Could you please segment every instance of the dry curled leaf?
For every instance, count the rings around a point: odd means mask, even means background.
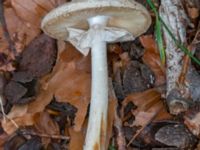
[[[152,36],[153,35],[144,35],[146,36],[141,36],[140,39],[141,44],[142,44],[145,49],[145,50],[142,60],[143,58],[143,61],[146,65],[150,67],[150,68],[154,73],[156,79],[156,83],[154,84],[159,85],[166,83],[165,82],[165,72],[160,60],[160,57],[159,52],[156,45],[155,41]]]
[[[14,133],[18,128],[19,127],[32,126],[34,123],[34,114],[26,114],[21,117],[17,117],[13,119],[9,118],[11,119],[2,122],[2,126],[5,132],[10,135]]]
[[[90,97],[90,74],[79,71],[74,68],[74,64],[69,64],[69,65],[64,71],[64,68],[58,72],[57,73],[49,82],[49,88],[52,88],[53,91],[57,101],[60,102],[67,102],[71,104],[76,107],[77,107],[78,110],[76,114],[75,121],[75,128],[78,130],[80,130],[80,124],[81,126],[83,122],[86,114],[87,112],[87,108],[89,103]],[[66,83],[62,81],[65,79],[66,81]]]
[[[69,44],[68,44],[63,48],[64,49],[59,51],[57,62],[51,74],[49,74],[46,79],[45,77],[41,83],[41,88],[40,93],[36,99],[35,102],[30,103],[29,106],[28,112],[30,113],[34,113],[43,111],[46,106],[50,103],[53,98],[53,94],[57,102],[64,102],[69,103],[75,107],[76,107],[78,111],[77,111],[74,122],[74,128],[76,131],[80,131],[85,118],[90,100],[90,60],[89,56],[87,57],[83,57],[78,53],[74,47]]]
[[[129,111],[131,111],[131,115],[134,115],[135,120],[131,123],[130,124],[127,120],[124,124],[129,127],[140,127],[140,129],[136,131],[136,132],[129,142],[129,144],[128,145],[132,143],[134,139],[138,136],[145,127],[154,120],[155,120],[156,116],[163,110],[165,110],[163,103],[161,100],[161,94],[155,89],[150,89],[143,92],[134,93],[129,95],[122,103],[123,108],[122,111],[122,115],[124,112],[125,108],[130,102],[134,104],[137,108],[133,110],[133,109]],[[122,120],[126,120],[126,116],[123,115],[124,119]],[[168,114],[166,111],[164,112]]]
[[[38,132],[40,133],[47,134],[51,136],[52,135],[59,135],[60,131],[59,133],[59,128],[58,124],[54,121],[52,119],[48,113],[46,112],[39,112],[41,113],[37,113],[34,117],[35,124],[34,125]]]
[[[197,104],[187,111],[184,116],[184,123],[193,134],[199,137],[200,137],[200,114],[199,109],[199,105],[197,102]]]

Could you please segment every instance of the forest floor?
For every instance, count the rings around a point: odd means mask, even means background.
[[[42,149],[53,150],[82,150],[86,133],[90,98],[91,71],[90,54],[85,57],[78,52],[69,42],[58,41],[49,37],[43,33],[40,27],[42,18],[51,10],[66,2],[66,0],[0,0],[0,20],[1,24],[0,29],[0,104],[1,108],[0,143],[0,149],[11,150],[38,150]],[[155,15],[145,0],[136,0],[143,4],[149,11],[152,17],[152,24],[148,31],[133,41],[121,43],[108,44],[108,60],[109,78],[110,82],[107,136],[107,146],[109,150],[185,150],[200,150],[199,133],[200,135],[200,102],[200,84],[196,84],[200,82],[200,66],[184,55],[181,60],[182,70],[179,75],[181,79],[177,80],[176,84],[181,83],[183,77],[186,84],[190,86],[189,91],[183,91],[181,95],[189,95],[189,107],[183,112],[176,114],[171,113],[169,104],[167,100],[167,86],[169,82],[167,76],[169,67],[161,62],[159,50],[155,36]],[[181,5],[187,17],[189,25],[185,25],[186,33],[185,47],[192,46],[195,58],[200,59],[200,2],[197,0],[182,0]],[[192,81],[186,79],[188,68],[192,68],[191,74],[195,74]],[[159,8],[161,3],[157,0],[154,0],[155,7]],[[194,102],[192,95],[197,95]],[[166,48],[167,43],[163,37]]]

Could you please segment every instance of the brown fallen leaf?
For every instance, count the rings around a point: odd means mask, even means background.
[[[21,20],[16,15],[16,14],[12,8],[8,7],[9,8],[5,8],[4,13],[7,24],[7,27],[12,40],[15,44],[15,48],[18,54],[21,53],[25,46],[27,46],[30,41],[32,41],[32,39],[36,37],[36,36],[40,31],[39,29],[33,28],[31,27],[33,26],[28,26]],[[16,68],[14,68],[12,62],[15,58],[14,59],[14,55],[9,49],[8,41],[6,41],[5,37],[4,37],[2,28],[0,25],[0,46],[1,44],[0,51],[0,56],[1,54],[0,63],[0,70],[5,71],[12,71]]]
[[[34,126],[37,130],[38,132],[43,134],[47,134],[51,136],[52,135],[59,135],[60,133],[58,124],[54,121],[52,119],[48,113],[46,112],[39,112],[41,113],[37,113],[34,117],[35,124],[34,125]]]
[[[69,103],[77,108],[76,116],[74,122],[74,128],[76,131],[80,131],[85,118],[90,100],[90,60],[90,56],[86,57],[82,57],[80,53],[76,51],[74,47],[69,44],[66,44],[66,48],[64,45],[59,51],[57,62],[51,74],[41,80],[41,88],[40,93],[35,101],[29,104],[28,113],[34,113],[43,111],[45,108],[51,101],[54,96],[58,102],[64,102]]]
[[[48,82],[48,89],[53,93],[55,97],[58,102],[67,102],[76,107],[78,110],[76,114],[75,121],[75,125],[74,127],[76,131],[80,130],[85,118],[85,116],[87,112],[88,106],[90,99],[90,72],[87,72],[88,68],[86,67],[90,66],[87,64],[90,63],[90,59],[87,59],[90,57],[83,57],[76,61],[72,61],[68,63],[64,62],[64,60],[60,60],[55,68],[56,72],[53,72],[53,76]],[[63,53],[67,53],[67,51],[63,51]],[[59,70],[56,70],[57,67],[59,67]],[[85,65],[86,69],[83,69]],[[67,82],[62,82],[65,81]]]
[[[8,1],[10,2],[6,1],[4,4],[4,13],[9,33],[12,40],[15,44],[15,48],[17,51],[17,53],[21,53],[24,48],[41,32],[40,27],[41,20],[44,16],[47,13],[52,9],[65,2],[65,0],[12,0]],[[5,71],[12,71],[16,69],[14,68],[12,62],[14,58],[14,54],[10,52],[8,44],[3,35],[3,31],[1,26],[0,28],[0,46],[1,44],[0,50],[0,70]],[[1,60],[2,59],[1,52],[5,58],[6,62],[5,62]]]
[[[80,130],[82,131],[76,131],[72,128],[69,128],[70,139],[69,148],[71,150],[82,150],[83,148],[85,136],[87,126],[85,125],[87,124],[84,124],[82,129]]]
[[[19,127],[32,126],[34,123],[34,114],[27,114],[21,117],[17,117],[13,119],[9,118],[11,119],[4,121],[2,121],[2,126],[5,132],[9,135],[13,134]]]
[[[127,123],[129,122],[125,122],[124,125],[131,127],[135,126],[140,128],[132,138],[129,142],[128,145],[129,146],[133,141],[141,132],[146,126],[154,120],[159,113],[160,112],[165,109],[163,102],[161,100],[161,93],[160,93],[155,89],[150,89],[143,92],[134,93],[129,95],[122,103],[123,108],[122,109],[122,114],[124,113],[124,110],[128,103],[132,102],[137,108],[133,110],[131,110],[132,115],[134,115],[135,119],[132,124]],[[166,110],[165,113],[167,113]],[[126,116],[122,115],[123,116],[125,117]]]
[[[140,41],[143,46],[145,49],[145,51],[142,59],[145,64],[150,67],[150,69],[154,72],[156,80],[155,85],[161,85],[165,83],[165,70],[162,64],[161,63],[158,48],[157,48],[155,40],[154,40],[152,35],[145,35],[140,37]]]
[[[25,46],[37,36],[40,31],[40,30],[35,28],[34,26],[30,25],[28,25],[17,16],[16,13],[13,8],[9,7],[8,8],[6,7],[4,11],[5,18],[7,23],[7,27],[11,37],[14,41],[15,42],[21,43],[21,45]],[[0,39],[5,40],[4,36],[2,34],[2,30],[0,33]],[[16,50],[19,52],[24,48],[22,47],[22,48]],[[5,49],[0,49],[3,50]],[[1,31],[1,27],[0,29]]]
[[[50,142],[51,142],[51,138],[50,137],[54,136],[54,135],[59,136],[60,134],[59,127],[57,123],[58,122],[53,121],[49,114],[47,112],[43,111],[44,112],[36,113],[36,115],[34,115],[34,122],[35,120],[34,126],[37,130],[40,133],[38,134],[47,135],[49,136],[49,138],[45,137],[42,137],[42,142],[45,147],[47,147]]]
[[[198,0],[194,1],[185,1],[185,5],[188,15],[191,19],[197,19],[198,20],[199,15],[200,11],[199,13],[200,9],[199,4],[200,4]]]
[[[199,108],[199,104],[196,104],[196,106],[191,108],[191,109],[186,112],[184,116],[184,123],[192,133],[198,137],[200,137],[200,115]]]
[[[45,14],[46,14],[52,9],[57,6],[56,4],[65,2],[63,1],[65,0],[58,0],[53,3],[53,2],[49,0],[41,1],[41,2],[37,0],[38,1],[32,0],[11,0],[12,7],[13,7],[16,13],[20,18],[28,23],[28,25],[32,25],[36,28],[40,28],[41,19],[43,18]],[[56,2],[58,3],[55,3]]]

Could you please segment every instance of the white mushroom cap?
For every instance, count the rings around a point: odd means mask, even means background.
[[[67,28],[74,28],[86,30],[89,28],[88,21],[87,19],[96,16],[109,16],[109,21],[108,19],[107,27],[114,27],[124,29],[133,34],[134,37],[139,36],[147,30],[151,23],[151,18],[147,10],[140,4],[132,0],[75,0],[65,4],[53,10],[43,19],[41,27],[45,33],[57,39],[66,40],[69,35]]]

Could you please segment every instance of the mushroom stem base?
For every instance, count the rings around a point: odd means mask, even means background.
[[[106,143],[107,123],[107,118],[108,98],[108,80],[107,61],[107,57],[106,42],[102,40],[99,40],[98,33],[98,29],[94,37],[94,41],[97,43],[93,43],[91,52],[92,58],[92,80],[91,99],[89,117],[89,119],[86,137],[85,143],[84,150],[96,150],[94,149],[102,150],[106,150]]]

